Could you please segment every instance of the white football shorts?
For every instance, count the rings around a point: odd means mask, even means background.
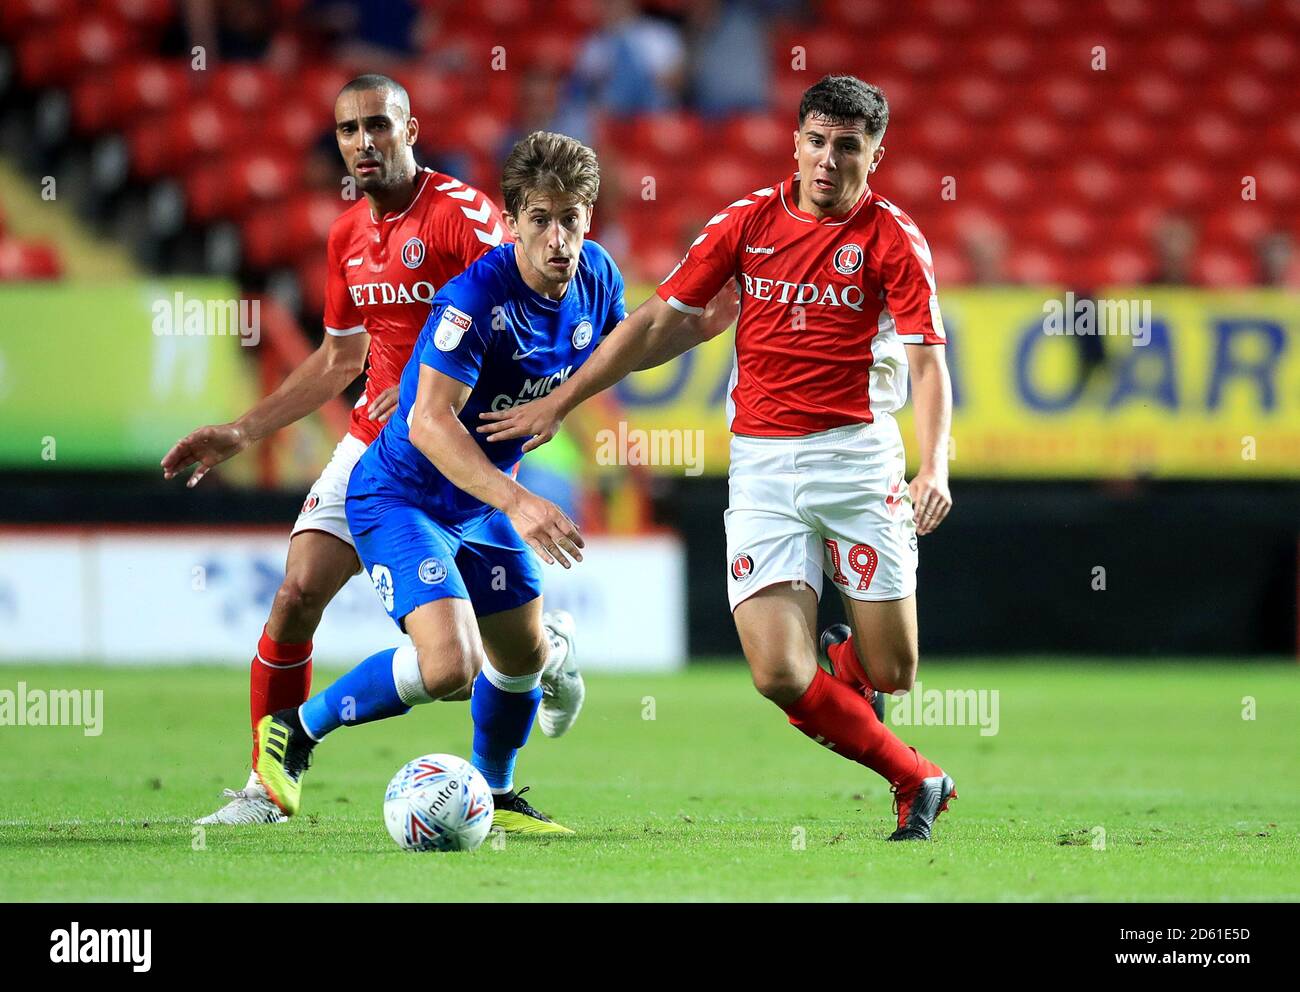
[[[880,413],[873,424],[851,425],[794,438],[733,437],[730,450],[729,507],[725,514],[729,600],[732,609],[761,589],[782,582],[804,582],[820,598],[824,574],[848,598],[877,602],[910,596],[916,589],[917,547],[913,510],[906,483],[904,449],[897,423],[890,414]]]
[[[346,518],[345,503],[348,484],[353,468],[366,449],[365,442],[348,433],[338,444],[318,480],[312,485],[291,533],[291,537],[305,531],[323,531],[355,547]]]

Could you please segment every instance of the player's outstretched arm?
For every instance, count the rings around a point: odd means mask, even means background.
[[[421,365],[417,394],[410,418],[410,438],[415,447],[456,487],[485,503],[505,512],[518,533],[547,564],[558,561],[565,569],[570,567],[569,557],[581,562],[584,542],[576,526],[558,506],[533,494],[490,461],[458,418],[471,392],[471,387],[427,365]]]
[[[908,345],[907,350],[915,415],[915,426],[920,454],[920,467],[909,488],[918,535],[925,535],[936,529],[950,510],[952,503],[948,482],[948,464],[952,401],[951,385],[943,345]]]
[[[344,336],[326,334],[321,346],[290,374],[278,388],[232,423],[200,427],[177,442],[161,460],[165,479],[171,479],[191,465],[198,466],[188,480],[187,487],[195,486],[211,468],[237,454],[253,443],[306,416],[343,391],[363,370],[370,336],[360,332]]]
[[[555,436],[565,416],[587,399],[622,380],[631,372],[665,363],[724,330],[737,319],[738,303],[734,288],[730,283],[718,294],[701,315],[691,316],[677,310],[654,294],[610,332],[580,369],[565,383],[547,396],[505,411],[484,412],[479,415],[485,422],[476,429],[491,441],[529,438],[522,449],[529,452]]]

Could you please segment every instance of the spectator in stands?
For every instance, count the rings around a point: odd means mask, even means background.
[[[1300,258],[1296,257],[1293,238],[1289,232],[1278,230],[1266,234],[1256,242],[1255,247],[1258,270],[1257,280],[1261,285],[1283,287],[1300,287]]]
[[[673,109],[680,104],[684,82],[685,48],[678,29],[670,23],[642,14],[631,0],[612,0],[604,8],[605,24],[584,43],[569,81],[564,132],[586,141],[590,139],[592,131],[591,112],[603,112],[621,116]]]
[[[415,54],[419,12],[412,0],[312,0],[300,22],[311,24],[338,56],[359,64],[384,61]]]
[[[181,25],[185,39],[182,52],[189,57],[195,48],[201,48],[208,65],[221,61],[276,61],[276,52],[273,47],[279,24],[273,5],[253,0],[183,0]],[[175,35],[163,49],[174,50]]]
[[[1168,214],[1157,223],[1153,232],[1153,247],[1155,258],[1155,268],[1147,282],[1152,284],[1187,285],[1193,281],[1193,262],[1198,240],[1196,228],[1188,218],[1175,214]]]
[[[1001,285],[1010,282],[1007,271],[1008,238],[1005,231],[1001,226],[991,221],[976,226],[968,225],[960,233],[961,245],[970,270],[970,282],[979,285]]]
[[[691,8],[690,92],[692,105],[703,114],[719,115],[766,109],[772,88],[772,70],[768,29],[769,17],[790,7],[788,0],[702,0]]]
[[[515,111],[509,126],[503,135],[498,147],[498,159],[504,161],[518,140],[537,130],[566,132],[558,123],[560,78],[548,68],[531,68],[524,72],[517,91]]]

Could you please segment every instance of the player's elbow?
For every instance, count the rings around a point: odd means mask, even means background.
[[[327,367],[327,374],[340,379],[345,385],[356,379],[365,369],[365,355],[363,352],[360,356],[344,355],[333,355]]]
[[[440,414],[417,410],[416,414],[410,419],[409,432],[412,444],[429,457],[442,446],[448,426],[447,421],[456,419],[448,414]]]

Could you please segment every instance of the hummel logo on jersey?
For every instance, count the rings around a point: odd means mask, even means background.
[[[763,254],[770,255],[774,253],[774,246],[760,247],[746,245],[745,248],[746,253],[757,254]]]
[[[539,347],[535,347],[521,353],[520,351],[516,350],[512,356],[513,360],[518,361],[531,355],[537,351]]]
[[[356,257],[358,258],[349,259],[346,263],[348,267],[353,267],[361,265],[363,261],[363,257]]]

